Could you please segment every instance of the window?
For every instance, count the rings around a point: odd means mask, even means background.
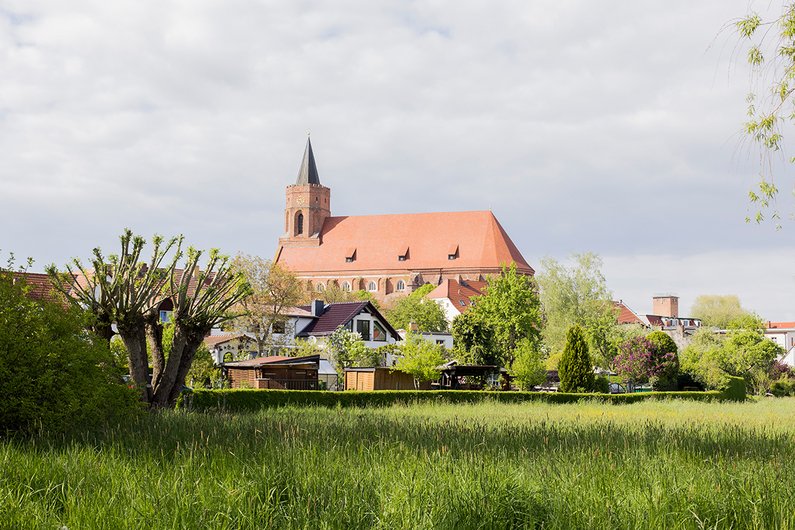
[[[344,281],[341,287],[344,292],[350,292],[351,290],[351,285],[349,282],[345,281]]]
[[[436,339],[435,342],[438,345],[444,345],[445,343],[446,342],[442,339]]]
[[[370,281],[367,287],[368,291],[372,292],[377,291],[377,287],[376,282],[372,281]]]
[[[404,255],[400,255],[402,256],[398,256],[398,261],[404,261],[406,260],[406,256]]]
[[[354,258],[352,257],[346,257],[346,262],[350,263],[354,261]]]
[[[373,341],[385,342],[387,339],[387,334],[385,329],[379,323],[374,321],[373,324]]]
[[[456,259],[456,255],[454,254],[448,254],[448,260],[454,260]]]
[[[396,285],[396,290],[399,291],[404,291],[405,289],[405,282],[402,280],[398,280],[397,284]]]
[[[370,320],[357,320],[357,330],[360,335],[365,342],[370,340]]]
[[[303,223],[304,219],[303,214],[299,212],[296,217],[296,231],[295,229],[296,235],[304,234],[303,233]]]
[[[325,291],[325,287],[322,283],[318,283],[316,288],[317,292],[321,292],[321,293]]]
[[[466,304],[465,300],[459,300],[461,306],[466,306]]]
[[[159,311],[159,316],[160,322],[165,323],[172,321],[173,311],[164,310],[160,310],[162,311]]]

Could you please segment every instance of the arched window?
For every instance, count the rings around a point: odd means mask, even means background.
[[[399,291],[404,291],[405,289],[405,282],[402,280],[398,280],[396,287],[396,290]]]
[[[373,292],[377,290],[377,287],[376,282],[372,281],[371,280],[368,284],[367,289],[368,291]]]
[[[298,212],[296,216],[295,227],[295,235],[299,235],[303,234],[303,227],[304,217],[302,213]]]
[[[344,281],[341,287],[344,292],[350,292],[351,290],[351,285],[348,281]]]
[[[316,290],[321,293],[325,291],[325,287],[324,284],[320,283],[318,284],[317,285]]]

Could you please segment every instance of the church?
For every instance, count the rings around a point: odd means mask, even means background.
[[[345,291],[367,290],[377,299],[387,303],[428,283],[439,285],[446,280],[465,281],[484,281],[487,276],[500,273],[502,266],[514,263],[521,274],[533,275],[534,271],[526,261],[491,211],[449,212],[352,216],[331,216],[331,189],[321,184],[311,143],[308,139],[296,182],[287,186],[283,236],[279,238],[274,261],[294,273],[305,282],[307,291],[322,293],[333,283]]]

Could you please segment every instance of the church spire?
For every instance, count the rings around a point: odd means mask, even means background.
[[[308,139],[296,182],[296,185],[316,184],[320,186],[320,182],[310,139]]]

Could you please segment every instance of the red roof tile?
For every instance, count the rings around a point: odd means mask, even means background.
[[[330,217],[325,220],[320,236],[320,246],[285,246],[277,254],[277,262],[298,273],[333,271],[392,270],[399,271],[425,269],[498,269],[503,265],[516,264],[519,271],[530,274],[534,272],[494,216],[490,211],[457,212]],[[458,250],[456,260],[447,257],[456,246]],[[356,251],[355,260],[346,261],[354,247]],[[398,255],[404,255],[407,248],[408,258],[399,262]]]
[[[621,301],[614,301],[613,303],[615,307],[619,310],[618,314],[617,319],[618,324],[638,324],[645,325],[642,319],[633,311]]]
[[[14,282],[24,282],[27,287],[27,294],[31,299],[38,300],[48,300],[52,301],[57,300],[57,292],[53,287],[47,274],[41,273],[19,272],[14,272],[13,275]]]
[[[767,329],[791,329],[795,328],[795,322],[773,322],[767,321]]]
[[[472,305],[472,297],[483,295],[483,290],[487,283],[482,281],[457,281],[452,279],[448,279],[438,286],[426,296],[430,299],[448,299],[460,313],[467,311]]]

